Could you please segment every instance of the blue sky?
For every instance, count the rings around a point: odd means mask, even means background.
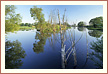
[[[66,9],[66,13],[65,14],[67,18],[69,24],[73,24],[73,22],[77,24],[78,22],[83,21],[87,23],[88,25],[89,20],[96,17],[103,16],[103,6],[101,5],[36,5],[36,6],[40,8],[40,7],[44,10],[42,11],[44,15],[46,21],[48,21],[49,15],[51,10],[55,10],[59,9],[60,17],[62,22],[62,18],[64,13],[65,7]],[[30,7],[31,9],[34,5],[14,5],[18,8],[14,11],[16,11],[16,13],[20,13],[22,17],[22,23],[34,23],[35,22],[31,16],[30,13]]]

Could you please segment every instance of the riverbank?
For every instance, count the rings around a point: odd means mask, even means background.
[[[92,30],[103,30],[103,28],[98,28],[90,27],[86,27],[87,29]]]
[[[20,26],[19,29],[22,30],[28,30],[35,29],[35,27],[33,25],[32,27],[26,26]]]

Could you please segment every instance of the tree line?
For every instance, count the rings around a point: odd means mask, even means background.
[[[28,26],[30,27],[35,26],[37,30],[38,29],[42,31],[46,31],[44,30],[48,31],[52,31],[51,32],[59,30],[60,26],[60,22],[58,22],[59,20],[57,12],[56,11],[58,10],[51,10],[50,12],[48,21],[45,21],[45,18],[43,12],[42,14],[43,9],[41,8],[36,7],[38,6],[34,6],[31,8],[30,9],[31,18],[32,16],[35,21],[33,24],[29,23],[20,23],[22,22],[22,18],[20,14],[16,14],[15,11],[16,7],[13,5],[6,5],[5,8],[5,31],[11,31],[18,30],[20,26]],[[84,26],[88,27],[99,28],[103,28],[103,17],[99,16],[101,17],[98,17],[94,18],[89,21],[89,25],[86,25],[86,23],[82,21],[79,22],[77,26],[80,27]],[[68,29],[66,28],[71,26],[70,25],[67,20],[68,20],[66,16],[66,10],[65,8],[64,13],[62,17],[62,20],[61,25],[62,29]],[[76,24],[72,25],[75,26],[76,26]]]
[[[26,26],[31,27],[35,25],[32,23],[21,23],[20,26]]]
[[[83,27],[84,26],[96,28],[103,28],[103,17],[102,16],[94,18],[89,21],[89,25],[87,26],[85,22],[81,21],[78,23],[78,27]]]

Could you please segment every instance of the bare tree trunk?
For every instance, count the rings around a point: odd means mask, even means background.
[[[62,67],[64,70],[65,66],[65,48],[64,43],[64,39],[61,28],[61,24],[60,20],[59,9],[58,11],[58,15],[60,28],[60,32],[61,44],[61,51],[62,63]]]
[[[58,16],[59,20],[60,30],[61,32],[61,25],[59,13],[59,9],[58,11]]]
[[[64,26],[64,21],[66,9],[64,11],[63,20],[63,24]]]
[[[51,26],[52,24],[53,13],[51,9],[51,11]]]

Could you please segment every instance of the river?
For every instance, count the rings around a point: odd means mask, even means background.
[[[26,31],[27,30],[21,31],[21,30],[13,32],[9,32],[5,34],[5,68],[8,69],[12,68],[24,69],[64,69],[62,68],[69,69],[90,69],[103,68],[99,66],[102,65],[103,65],[103,59],[101,59],[98,57],[93,55],[93,53],[97,53],[99,55],[103,58],[103,54],[92,49],[92,47],[91,43],[97,41],[97,39],[101,39],[102,35],[103,37],[103,33],[102,31],[94,30],[88,30],[87,28],[83,28],[73,27],[72,28],[65,30],[67,31],[62,31],[62,34],[65,47],[65,51],[62,51],[61,48],[61,40],[60,33],[41,33],[35,29],[34,30],[30,30]],[[73,44],[74,42],[74,46],[72,46]],[[64,54],[65,52],[65,56],[63,56]]]

